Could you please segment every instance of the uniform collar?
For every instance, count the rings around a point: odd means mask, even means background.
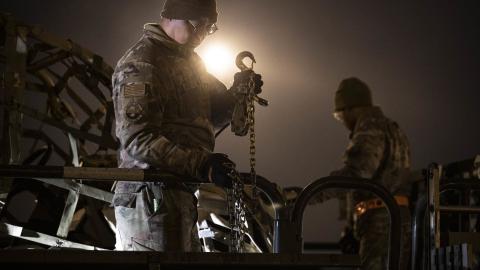
[[[162,43],[162,45],[163,45],[172,50],[179,52],[180,54],[187,55],[191,54],[193,52],[194,48],[190,46],[180,44],[167,35],[163,29],[161,28],[159,24],[155,23],[149,23],[144,25],[144,34]]]

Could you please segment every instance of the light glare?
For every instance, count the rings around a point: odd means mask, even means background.
[[[234,58],[232,53],[225,45],[219,44],[214,44],[207,47],[203,50],[198,52],[202,58],[206,66],[207,71],[216,77],[222,80],[226,79],[227,76],[232,74],[234,70]]]

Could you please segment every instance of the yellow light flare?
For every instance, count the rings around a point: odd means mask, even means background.
[[[204,62],[209,73],[210,73],[219,79],[223,81],[228,80],[228,78],[233,77],[235,70],[235,61],[234,56],[232,52],[226,45],[219,43],[207,45],[199,50],[198,53],[202,58]]]

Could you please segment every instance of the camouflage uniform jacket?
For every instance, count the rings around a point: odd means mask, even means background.
[[[343,158],[344,166],[340,169],[331,173],[332,175],[336,175],[365,178],[370,179],[376,183],[381,185],[395,195],[406,195],[408,186],[406,181],[410,171],[410,150],[408,141],[406,136],[400,128],[397,123],[385,117],[379,106],[361,108],[361,112],[353,131],[350,136],[350,141]],[[364,192],[354,192],[354,203],[374,197],[374,195]]]
[[[166,168],[181,175],[197,177],[209,153],[213,151],[215,143],[214,130],[230,121],[235,100],[223,84],[207,72],[199,56],[189,47],[180,45],[173,40],[156,24],[147,24],[144,28],[144,33],[140,40],[118,61],[113,77],[113,96],[116,120],[116,136],[120,139],[119,168]]]
[[[344,155],[344,165],[341,169],[330,173],[334,175],[365,178],[383,186],[394,195],[408,195],[408,179],[410,168],[410,153],[408,139],[396,123],[385,117],[379,107],[366,107],[360,109],[360,114],[356,124],[350,136],[350,141]],[[369,210],[357,219],[354,225],[356,237],[360,240],[359,251],[363,269],[386,269],[387,265],[389,230],[389,222],[388,211],[384,208]],[[410,252],[410,216],[408,212],[408,208],[402,207],[401,212],[402,228],[401,253],[399,269],[406,269]],[[351,197],[337,191],[335,195],[339,196],[341,204],[345,202],[345,206],[340,205],[340,218],[351,218],[353,207],[357,202],[376,197],[369,192],[355,191]]]

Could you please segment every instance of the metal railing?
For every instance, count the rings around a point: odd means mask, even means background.
[[[425,225],[425,221],[427,210],[427,199],[426,195],[421,195],[417,200],[413,211],[412,224],[412,239],[411,262],[411,270],[417,270],[424,269],[426,262],[426,254],[425,237],[423,237],[423,243],[422,240],[421,235],[424,235]]]
[[[79,195],[83,195],[110,202],[113,195],[109,192],[90,187],[73,181],[65,181],[65,179],[70,179],[96,181],[100,182],[105,181],[109,182],[114,181],[154,181],[197,184],[207,183],[197,179],[180,176],[165,170],[146,170],[114,168],[63,167],[59,166],[31,166],[9,165],[0,165],[0,177],[30,179],[36,180],[68,190],[69,194],[68,198],[71,202],[64,212],[57,235],[60,237],[66,237],[68,233],[68,227],[71,221]],[[257,175],[256,184],[257,188],[270,200],[276,217],[280,215],[286,204],[283,196],[277,188],[277,186],[260,175]],[[251,185],[250,178],[248,173],[242,173],[241,176],[246,185]],[[275,229],[272,237],[275,239],[280,237]],[[274,249],[274,253],[278,253],[278,249]],[[277,223],[275,218],[274,224]]]
[[[258,175],[256,184],[259,190],[266,195],[273,205],[275,211],[273,253],[303,253],[303,214],[310,199],[322,190],[331,188],[368,190],[376,195],[386,204],[390,217],[390,228],[389,251],[388,255],[389,269],[394,270],[398,269],[400,253],[400,210],[393,197],[385,188],[366,179],[332,176],[319,179],[313,182],[301,191],[293,207],[287,205],[282,194],[273,183]],[[12,165],[4,166],[0,165],[0,177],[21,178],[31,178],[39,180],[48,180],[49,184],[56,180],[73,179],[80,179],[94,181],[162,181],[166,182],[170,181],[201,184],[200,179],[186,178],[161,170],[149,170],[106,168],[83,168],[48,166],[18,166]],[[248,174],[241,174],[246,184],[251,184],[248,180]]]
[[[378,196],[385,204],[388,210],[390,218],[389,239],[388,266],[390,270],[397,270],[399,266],[401,239],[401,224],[400,209],[391,193],[383,187],[367,179],[355,178],[336,176],[324,177],[313,182],[304,189],[300,194],[291,213],[291,221],[295,229],[296,244],[294,247],[297,252],[303,252],[303,238],[302,234],[303,228],[303,215],[306,207],[310,199],[323,190],[332,188],[349,189],[353,189],[369,191]]]

